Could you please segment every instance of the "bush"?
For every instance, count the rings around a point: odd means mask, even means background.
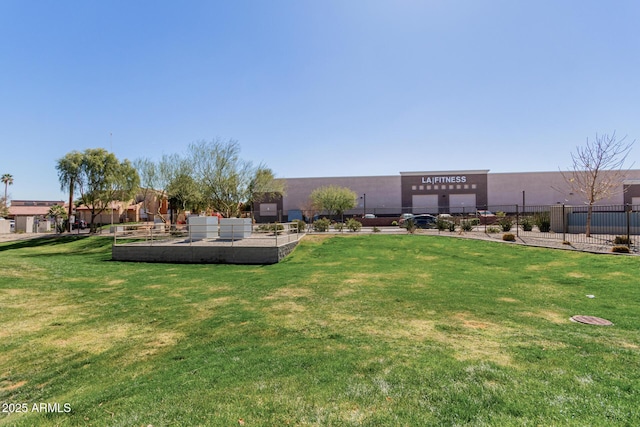
[[[475,219],[470,220],[466,220],[461,222],[461,230],[467,232],[472,231],[474,226],[475,221],[473,221],[478,219],[473,218]]]
[[[502,240],[504,241],[508,241],[512,242],[516,240],[515,235],[511,233],[507,233],[503,235]]]
[[[500,229],[492,226],[487,228],[487,233],[495,234],[500,232]]]
[[[337,222],[333,224],[333,228],[337,231],[341,231],[345,228],[344,227],[345,224],[341,222]]]
[[[298,232],[302,233],[306,231],[306,224],[303,220],[297,219],[292,221],[291,233],[292,232]]]
[[[455,223],[451,222],[450,221],[448,225],[448,229],[450,232],[454,232],[456,227]]]
[[[283,224],[279,224],[275,223],[277,224],[260,224],[258,227],[258,231],[265,232],[271,232],[280,234],[284,229],[284,225]]]
[[[499,224],[502,229],[503,232],[507,232],[511,230],[513,222],[511,218],[507,217],[506,217],[499,220]]]
[[[381,231],[377,226],[374,226],[372,230],[375,233],[377,233]]]
[[[353,218],[351,218],[347,221],[346,225],[349,231],[354,232],[360,231],[360,230],[362,226],[361,222],[360,222]]]
[[[499,212],[495,215],[499,218],[498,223],[500,226],[503,232],[507,232],[511,230],[513,222],[511,218],[507,216],[504,212]]]
[[[521,226],[523,231],[532,231],[534,225],[532,219],[528,217],[524,217],[521,222]]]
[[[330,221],[326,218],[322,218],[317,220],[313,222],[313,230],[317,232],[325,232],[329,230],[330,225]]]
[[[539,226],[538,227],[540,232],[549,232],[550,230],[550,214],[547,212],[542,212],[537,214],[536,214],[534,218],[535,225]]]
[[[612,247],[612,252],[617,253],[630,253],[630,251],[628,247],[626,246],[616,246]]]
[[[445,220],[441,218],[437,218],[436,223],[436,227],[439,231],[443,231],[449,229],[450,221]]]
[[[629,237],[625,236],[616,236],[614,240],[614,244],[617,245],[630,245],[631,243],[631,241]]]
[[[395,221],[392,221],[391,225],[394,226],[398,226],[398,222],[394,220]]]

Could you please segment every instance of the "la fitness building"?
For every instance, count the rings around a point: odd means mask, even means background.
[[[357,207],[348,211],[344,215],[356,215],[373,214],[377,216],[396,216],[406,212],[417,213],[469,213],[481,209],[510,211],[516,208],[561,204],[579,206],[584,205],[585,199],[579,194],[573,194],[561,172],[490,173],[488,169],[487,170],[400,172],[399,175],[387,176],[285,178],[285,196],[255,203],[254,210],[256,218],[259,222],[290,220],[307,216],[313,211],[309,199],[310,194],[317,188],[330,185],[349,188],[358,195]],[[640,209],[640,170],[632,170],[625,173],[625,178],[607,199],[599,201],[599,205],[633,205],[635,210]]]

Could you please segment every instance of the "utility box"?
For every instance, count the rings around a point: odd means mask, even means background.
[[[218,217],[214,216],[189,216],[187,220],[191,240],[214,239],[218,238],[219,227],[218,226]]]
[[[220,239],[229,239],[236,240],[250,237],[252,233],[252,218],[222,218],[220,222]]]
[[[51,222],[47,220],[39,220],[38,224],[37,225],[37,232],[40,233],[44,233],[51,232]]]
[[[33,233],[34,225],[34,216],[16,216],[15,221],[15,232]]]

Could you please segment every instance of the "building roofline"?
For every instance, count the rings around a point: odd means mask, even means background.
[[[488,174],[489,170],[487,168],[482,170],[461,170],[439,171],[416,171],[400,172],[400,176],[412,176],[433,175],[449,175],[482,174]]]

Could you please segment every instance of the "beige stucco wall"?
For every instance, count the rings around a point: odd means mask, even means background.
[[[527,206],[561,204],[580,205],[584,204],[584,197],[571,191],[562,174],[558,172],[533,172],[511,173],[488,173],[488,205],[503,205],[522,204],[522,192],[525,191],[525,202]],[[600,202],[601,205],[612,204],[624,204],[621,182],[619,187],[613,196]],[[628,179],[640,178],[640,170],[632,170],[627,173]]]
[[[358,208],[345,214],[360,214],[364,213],[362,196],[366,194],[367,213],[385,214],[385,207],[398,214],[402,205],[401,175],[393,176],[328,177],[306,178],[290,178],[284,179],[286,183],[286,193],[283,200],[283,208],[285,216],[290,209],[304,209],[308,204],[308,197],[314,189],[328,185],[334,185],[349,188],[358,194]],[[525,191],[525,204],[529,206],[552,205],[557,204],[584,205],[584,198],[579,194],[572,194],[562,174],[558,172],[487,173],[488,207],[495,209],[507,205],[522,205],[522,192]],[[618,205],[624,203],[622,181],[614,196],[600,202],[601,205],[612,204]],[[626,179],[640,179],[640,170],[627,171]]]
[[[373,207],[382,210],[386,208],[396,208],[401,205],[401,176],[340,177],[308,178],[286,178],[286,191],[283,203],[284,214],[290,209],[300,209],[308,204],[308,200],[312,191],[319,187],[331,185],[349,188],[358,195],[358,206],[354,211],[363,213],[363,195],[366,194],[367,213],[372,213]]]

